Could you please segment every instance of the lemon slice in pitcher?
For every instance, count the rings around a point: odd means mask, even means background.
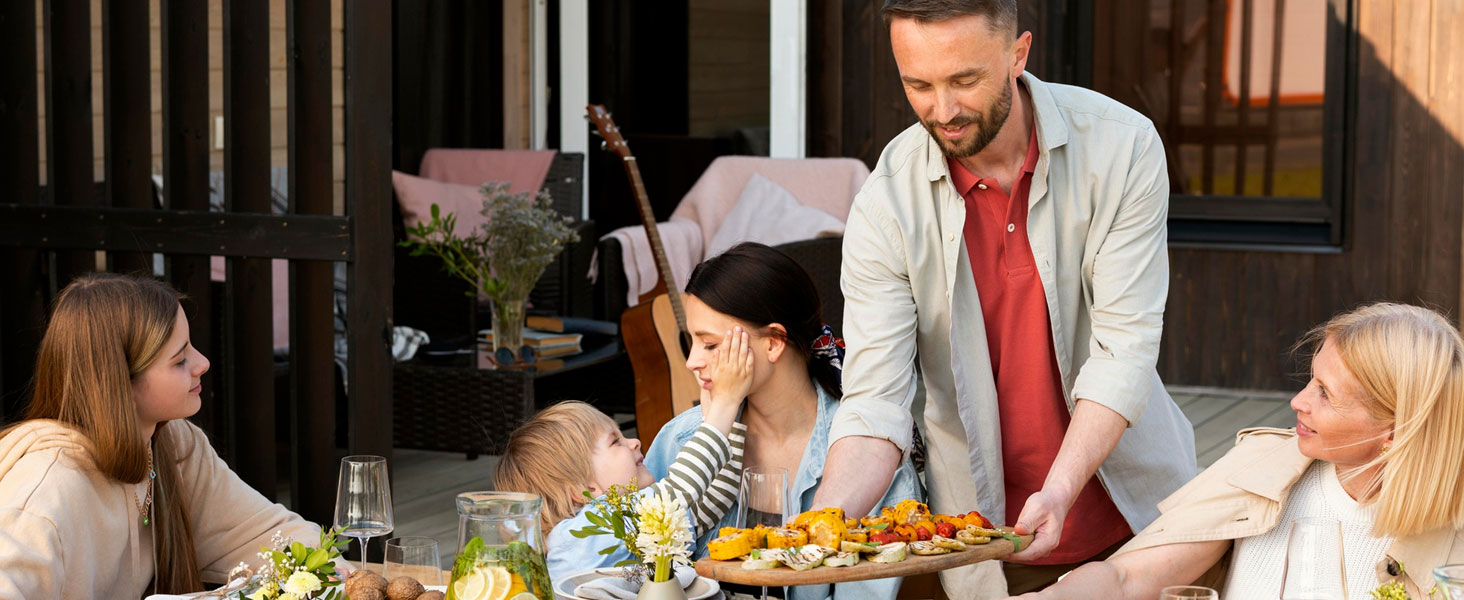
[[[488,583],[485,574],[476,568],[469,571],[453,583],[453,592],[456,599],[463,600],[477,600],[484,598]]]
[[[497,566],[480,566],[476,568],[487,576],[488,583],[481,600],[501,600],[507,596],[511,583],[511,575],[506,568]]]

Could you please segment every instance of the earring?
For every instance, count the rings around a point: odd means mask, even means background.
[[[1386,444],[1382,446],[1378,455],[1380,458],[1386,455],[1390,447]]]

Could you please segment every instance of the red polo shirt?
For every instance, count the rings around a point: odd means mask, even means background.
[[[1021,176],[1009,194],[1003,191],[996,179],[976,176],[954,159],[947,160],[953,183],[966,202],[964,238],[980,300],[998,398],[1006,495],[1006,523],[1015,524],[1029,496],[1041,490],[1063,440],[1070,418],[1063,393],[1042,281],[1037,272],[1027,232],[1028,195],[1039,152],[1034,126]],[[1067,517],[1058,547],[1048,556],[1032,564],[1063,564],[1086,560],[1130,534],[1130,528],[1095,476],[1084,486]]]

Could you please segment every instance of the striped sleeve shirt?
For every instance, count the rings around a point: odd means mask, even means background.
[[[736,502],[740,478],[742,453],[746,430],[742,423],[734,423],[731,433],[725,436],[715,428],[703,422],[686,442],[667,471],[667,476],[655,485],[658,494],[672,494],[686,505],[693,518],[697,537],[716,525]]]

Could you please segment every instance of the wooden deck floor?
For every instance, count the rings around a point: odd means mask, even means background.
[[[457,520],[453,500],[459,492],[492,489],[492,476],[498,457],[484,456],[470,462],[461,454],[400,449],[395,451],[392,468],[394,476],[393,495],[396,521],[393,536],[426,536],[438,539],[444,568],[449,568],[456,545]],[[1236,430],[1254,426],[1292,427],[1296,419],[1288,404],[1291,394],[1265,391],[1246,391],[1170,386],[1171,395],[1194,426],[1198,462],[1202,468],[1211,464],[1232,446]],[[616,415],[617,421],[629,425],[633,419],[628,415]]]

